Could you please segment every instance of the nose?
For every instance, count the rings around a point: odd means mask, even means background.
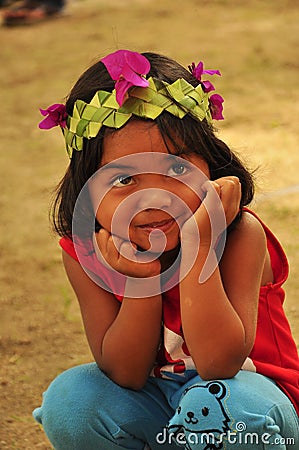
[[[140,210],[153,209],[166,209],[170,207],[172,203],[173,194],[169,191],[164,188],[146,188],[148,189],[143,189],[139,191],[138,200],[138,206]]]
[[[190,411],[188,412],[187,413],[188,418],[192,419],[194,417],[194,413]]]

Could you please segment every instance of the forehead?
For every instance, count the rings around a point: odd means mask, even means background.
[[[157,125],[151,122],[139,121],[134,121],[128,123],[125,127],[112,133],[106,133],[103,145],[103,151],[101,165],[107,164],[119,158],[140,153],[162,153],[169,154],[173,147],[170,143],[166,145],[162,137]]]

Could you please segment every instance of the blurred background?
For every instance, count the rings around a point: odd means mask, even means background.
[[[217,90],[225,99],[225,121],[218,123],[219,137],[226,141],[250,167],[256,169],[257,195],[252,207],[267,223],[283,244],[290,263],[290,276],[286,285],[287,297],[285,306],[295,338],[299,344],[299,308],[298,304],[299,282],[299,156],[298,145],[299,89],[298,85],[299,65],[299,4],[291,0],[249,0],[242,2],[235,0],[186,0],[179,2],[168,0],[69,0],[61,14],[24,26],[0,26],[0,78],[1,112],[0,159],[1,181],[0,200],[1,216],[0,225],[1,279],[0,302],[0,399],[0,449],[52,449],[39,426],[31,418],[31,410],[40,404],[42,391],[57,374],[67,368],[91,360],[82,326],[79,309],[62,267],[60,249],[49,225],[48,212],[53,189],[63,175],[68,162],[61,133],[57,128],[47,133],[38,129],[39,108],[62,102],[79,75],[92,63],[109,52],[122,48],[140,51],[155,51],[172,57],[185,65],[203,60],[207,69],[221,69],[222,77],[215,80]]]

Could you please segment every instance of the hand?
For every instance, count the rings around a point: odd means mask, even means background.
[[[153,255],[150,256],[148,253],[142,254],[142,252],[138,252],[136,245],[128,241],[126,241],[116,236],[112,236],[108,230],[102,228],[98,233],[94,233],[93,240],[95,250],[98,260],[111,267],[118,272],[131,277],[143,278],[152,277],[160,274],[161,267],[159,259],[153,259]]]
[[[184,246],[184,240],[194,243],[194,239],[199,233],[201,245],[211,245],[211,226],[213,226],[213,232],[216,228],[216,235],[214,239],[218,237],[221,232],[230,225],[237,215],[240,209],[241,193],[241,184],[238,178],[234,176],[226,176],[213,181],[209,180],[202,187],[204,193],[206,193],[205,197],[198,209],[194,213],[183,225],[181,230],[182,236],[182,246]],[[197,229],[195,227],[196,223]]]
[[[227,227],[231,224],[236,217],[240,209],[241,196],[242,196],[241,184],[239,178],[235,176],[227,176],[215,180],[211,182],[214,188],[218,194],[220,198],[225,215]]]

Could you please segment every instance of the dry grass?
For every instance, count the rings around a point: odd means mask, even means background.
[[[31,419],[31,410],[39,403],[42,390],[57,373],[70,366],[86,361],[90,358],[82,329],[79,311],[62,269],[57,241],[50,235],[47,216],[50,192],[63,173],[68,161],[63,149],[63,143],[59,132],[41,133],[37,127],[39,117],[38,108],[62,100],[77,77],[95,58],[117,48],[157,51],[171,56],[186,64],[203,58],[208,68],[221,68],[224,77],[217,80],[217,87],[226,99],[225,122],[220,126],[219,135],[240,152],[252,167],[260,166],[257,172],[259,191],[274,192],[285,187],[298,184],[299,153],[297,148],[298,134],[299,92],[298,85],[299,7],[292,0],[250,0],[243,2],[228,0],[174,2],[170,0],[82,0],[69,4],[66,15],[62,18],[30,27],[15,29],[0,28],[1,52],[1,144],[0,160],[2,188],[0,194],[1,218],[0,248],[1,254],[1,333],[0,348],[2,359],[0,382],[1,396],[0,447],[4,449],[50,449],[43,434]],[[299,342],[299,312],[298,307],[299,271],[299,198],[297,192],[258,198],[256,208],[281,240],[287,251],[291,267],[286,306],[296,340]]]

